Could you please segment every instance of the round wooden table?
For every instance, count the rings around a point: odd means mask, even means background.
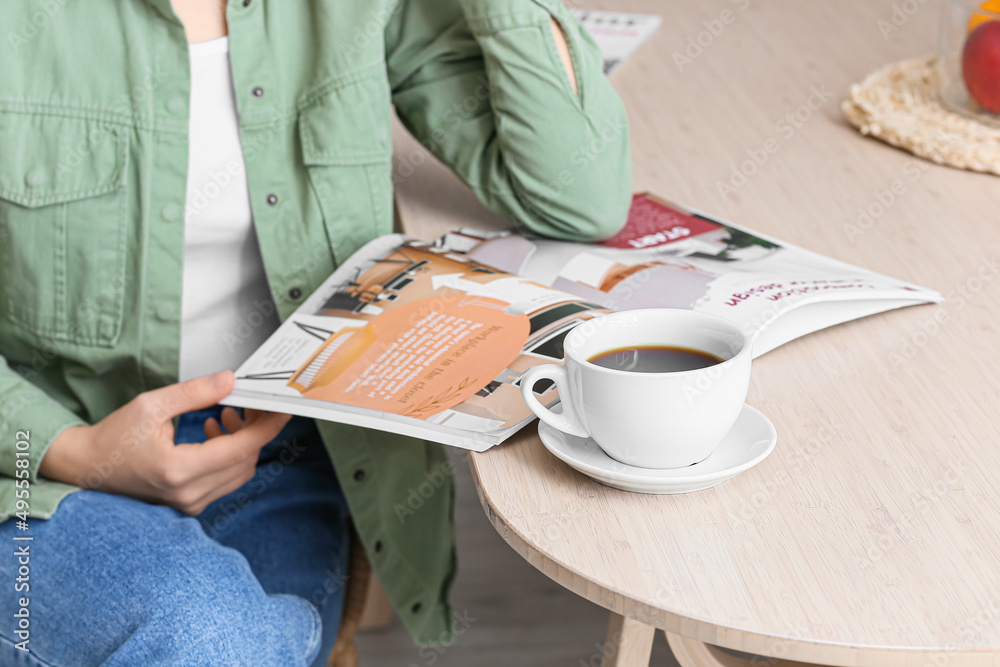
[[[573,471],[545,451],[532,426],[502,446],[469,457],[484,509],[499,533],[530,563],[569,589],[612,611],[604,665],[646,665],[654,628],[664,629],[682,665],[749,665],[708,645],[788,660],[858,667],[1000,665],[1000,237],[1000,179],[927,164],[854,132],[838,111],[849,85],[887,62],[935,50],[936,3],[851,0],[835,2],[713,0],[699,3],[589,0],[585,6],[664,15],[662,30],[613,79],[630,112],[636,190],[647,190],[849,262],[938,289],[949,299],[941,305],[912,307],[828,329],[782,347],[755,361],[748,402],[770,416],[778,431],[777,449],[763,464],[711,490],[686,495],[648,496],[616,491]],[[407,231],[427,238],[459,225],[502,226],[505,222],[485,213],[458,182],[398,132],[399,206]],[[737,187],[733,169],[771,143],[766,159]],[[725,10],[733,14],[718,34],[702,35]]]

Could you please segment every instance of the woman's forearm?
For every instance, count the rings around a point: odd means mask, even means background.
[[[619,98],[603,74],[601,54],[582,28],[556,0],[450,0],[460,2],[461,16],[454,10],[439,15],[441,36],[430,46],[414,39],[427,27],[410,21],[437,15],[430,9],[403,14],[389,32],[395,39],[387,44],[387,57],[396,113],[415,136],[469,185],[485,205],[540,235],[576,240],[593,240],[611,237],[625,222],[631,200],[631,166],[626,113]],[[411,8],[425,2],[441,8],[442,0],[411,0]]]

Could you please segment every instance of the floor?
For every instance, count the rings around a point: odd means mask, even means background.
[[[362,634],[357,640],[361,667],[599,667],[608,616],[607,611],[567,591],[536,570],[506,545],[488,521],[479,503],[463,453],[455,450],[456,483],[456,517],[460,570],[453,588],[452,601],[456,614],[465,620],[456,627],[465,627],[452,646],[433,649],[415,647],[398,619],[386,630]],[[677,667],[662,633],[657,633],[651,663],[653,667]]]

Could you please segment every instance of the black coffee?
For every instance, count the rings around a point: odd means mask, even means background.
[[[723,359],[713,354],[690,348],[675,346],[651,346],[621,347],[597,354],[588,359],[590,363],[610,369],[646,373],[659,373],[695,370],[708,367],[723,362]]]

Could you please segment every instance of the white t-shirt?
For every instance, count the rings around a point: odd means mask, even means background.
[[[227,369],[235,370],[279,325],[270,291],[254,227],[239,133],[238,116],[229,57],[228,36],[214,40],[189,45],[191,76],[189,135],[189,158],[185,214],[181,336],[179,377],[181,381]]]

